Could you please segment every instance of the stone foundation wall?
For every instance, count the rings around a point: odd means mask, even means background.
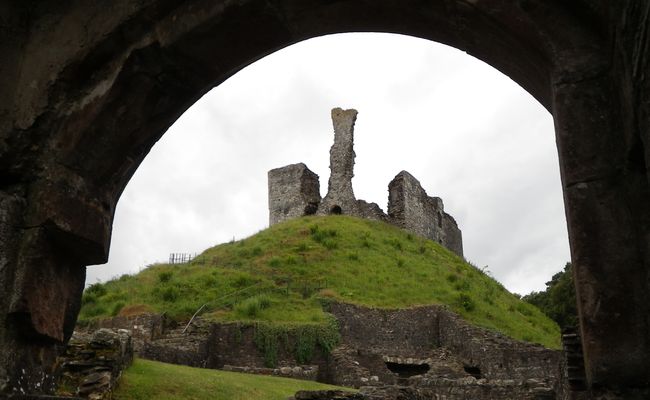
[[[438,346],[439,319],[438,314],[440,310],[436,307],[422,307],[392,311],[365,307],[342,303],[333,303],[330,307],[330,311],[338,320],[342,341],[345,345],[357,349],[362,349],[390,356],[417,357],[429,352]]]
[[[210,327],[209,336],[206,343],[206,367],[210,368],[223,369],[227,364],[231,368],[247,367],[250,373],[277,369],[288,373],[286,368],[292,369],[299,367],[305,369],[306,367],[297,362],[293,350],[296,344],[296,338],[289,335],[286,339],[278,342],[277,352],[275,356],[275,365],[270,366],[264,354],[260,351],[255,343],[255,326],[238,323],[212,323]],[[326,380],[325,375],[328,369],[327,356],[320,347],[316,346],[313,356],[309,362],[310,366],[308,369],[317,375],[316,379],[322,381]],[[299,373],[296,378],[304,379]],[[309,374],[309,379],[313,378]]]
[[[557,383],[560,378],[560,366],[562,362],[562,355],[560,351],[547,349],[542,346],[514,340],[497,333],[471,325],[454,313],[447,311],[443,311],[438,314],[439,324],[438,343],[454,353],[470,366],[479,368],[483,377],[490,379],[512,379],[516,380],[539,379],[546,379]]]
[[[316,365],[304,365],[291,367],[269,368],[258,367],[238,366],[224,365],[222,369],[226,371],[264,375],[268,375],[289,378],[316,381],[319,373],[319,367]]]
[[[237,323],[210,323],[197,318],[184,334],[183,327],[167,330],[160,336],[145,342],[140,353],[142,357],[165,362],[217,369],[229,368],[236,371],[274,375],[290,375],[300,367],[301,371],[295,377],[354,387],[391,385],[395,384],[423,386],[428,385],[441,386],[450,393],[465,393],[469,395],[491,385],[490,393],[500,393],[503,382],[515,382],[518,389],[530,381],[541,387],[560,392],[560,380],[561,352],[514,340],[494,332],[471,325],[445,307],[433,305],[397,310],[377,309],[342,303],[332,303],[329,310],[337,319],[341,336],[341,344],[328,355],[317,347],[311,360],[308,374],[296,359],[294,352],[296,338],[290,336],[277,343],[277,352],[273,356],[274,365],[269,365],[268,355],[259,350],[256,344],[256,326]],[[405,369],[426,365],[428,369],[409,378],[389,369],[388,364],[398,364]],[[466,379],[479,382],[477,387],[463,384],[461,388],[447,381],[462,381]],[[134,323],[128,319],[117,319],[109,325]],[[142,317],[136,321],[156,320],[156,318]]]
[[[164,335],[165,331],[171,328],[172,324],[164,315],[149,313],[138,314],[140,315],[126,316],[117,316],[92,322],[88,327],[82,329],[82,331],[91,332],[102,328],[115,330],[124,329],[130,332],[132,339],[134,351],[138,353],[142,351],[144,343],[158,338]]]
[[[479,369],[481,377],[489,379],[503,379],[523,381],[530,379],[537,379],[551,381],[555,387],[560,378],[560,366],[562,362],[562,352],[548,349],[542,346],[514,340],[492,331],[471,325],[443,306],[425,306],[399,310],[374,309],[347,304],[336,303],[331,306],[331,311],[339,322],[342,340],[344,345],[370,353],[380,354],[384,356],[412,357],[422,359],[430,357],[432,367],[441,367],[459,370],[451,363],[436,353],[438,348],[446,349],[465,366]]]

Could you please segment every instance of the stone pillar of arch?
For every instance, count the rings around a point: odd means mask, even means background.
[[[76,0],[65,2],[2,2],[0,11],[0,243],[0,393],[49,393],[52,389],[51,374],[57,349],[69,339],[78,311],[86,266],[107,260],[114,209],[124,186],[156,140],[199,97],[245,66],[273,51],[305,39],[329,33],[367,31],[400,33],[437,41],[459,48],[499,69],[527,90],[554,115],[569,234],[576,281],[588,383],[593,397],[641,398],[648,393],[650,366],[649,275],[650,263],[649,116],[650,97],[648,24],[650,8],[647,2],[628,0],[446,0],[426,2],[417,0],[233,0],[218,2],[206,0],[114,0],[108,10],[99,2]]]

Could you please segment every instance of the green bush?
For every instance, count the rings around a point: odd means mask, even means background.
[[[167,287],[160,292],[161,294],[161,299],[166,302],[173,302],[177,300],[179,296],[179,290],[173,287]]]
[[[476,306],[475,302],[474,301],[471,296],[465,293],[461,293],[458,298],[458,302],[461,307],[465,310],[469,312],[474,310]]]
[[[91,284],[86,290],[86,292],[95,295],[96,297],[100,297],[107,293],[107,290],[104,284],[97,282],[99,283]]]
[[[169,282],[171,279],[173,275],[173,271],[162,271],[164,272],[160,272],[158,275],[159,282],[164,283]]]
[[[262,294],[262,295],[253,296],[239,303],[235,307],[235,311],[242,315],[252,318],[257,317],[261,311],[270,307],[271,306],[271,302],[270,298],[266,295]]]
[[[323,246],[329,250],[333,250],[337,248],[338,248],[338,244],[335,240],[331,239],[324,239],[322,242]]]
[[[85,306],[89,304],[94,304],[95,302],[96,304],[97,298],[94,294],[89,292],[85,292],[82,297],[82,306]]]
[[[125,303],[123,302],[117,302],[119,303],[115,303],[112,309],[111,314],[113,316],[117,316],[122,309],[125,305]]]
[[[546,290],[541,292],[533,292],[521,298],[527,302],[536,306],[552,319],[562,328],[575,328],[578,326],[576,297],[573,279],[571,263],[566,263],[564,270],[553,275],[550,281],[546,283]]]
[[[318,225],[312,225],[310,228],[310,232],[313,240],[319,243],[324,244],[325,240],[329,238],[333,238],[337,236],[338,232],[334,229],[323,229],[325,230],[320,229]]]

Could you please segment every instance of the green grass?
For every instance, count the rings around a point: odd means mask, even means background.
[[[268,321],[276,323],[327,323],[323,305],[329,301],[335,300],[376,307],[395,308],[432,304],[445,304],[474,324],[498,331],[514,338],[543,344],[552,348],[559,348],[560,333],[557,325],[535,307],[518,299],[492,278],[435,242],[417,237],[389,224],[343,216],[299,218],[275,225],[244,240],[219,245],[207,250],[191,263],[183,265],[152,265],[136,275],[126,275],[103,284],[96,284],[85,290],[80,317],[81,321],[129,312],[132,307],[166,313],[179,320],[188,319],[202,304],[208,303],[204,317],[228,321]]]
[[[125,371],[113,396],[114,400],[184,399],[203,400],[246,400],[253,399],[284,400],[299,390],[346,389],[314,382],[276,377],[246,374],[168,364],[141,359],[135,359],[133,365]]]

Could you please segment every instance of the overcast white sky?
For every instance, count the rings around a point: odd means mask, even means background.
[[[321,194],[325,195],[329,173],[329,148],[334,140],[330,112],[333,107],[356,108],[359,112],[355,129],[356,166],[353,184],[357,198],[377,203],[386,211],[388,182],[401,170],[407,170],[418,178],[429,195],[442,197],[447,212],[454,216],[463,232],[465,257],[480,267],[487,265],[492,274],[511,291],[523,294],[544,288],[544,283],[570,259],[552,117],[530,94],[495,69],[463,52],[434,42],[403,36],[383,34],[346,34],[316,38],[285,48],[247,67],[203,97],[171,127],[146,158],[123,193],[116,210],[109,263],[88,268],[87,284],[106,280],[125,273],[133,273],[154,262],[166,261],[170,252],[196,252],[225,241],[244,238],[268,226],[267,170],[301,161],[320,176]]]

